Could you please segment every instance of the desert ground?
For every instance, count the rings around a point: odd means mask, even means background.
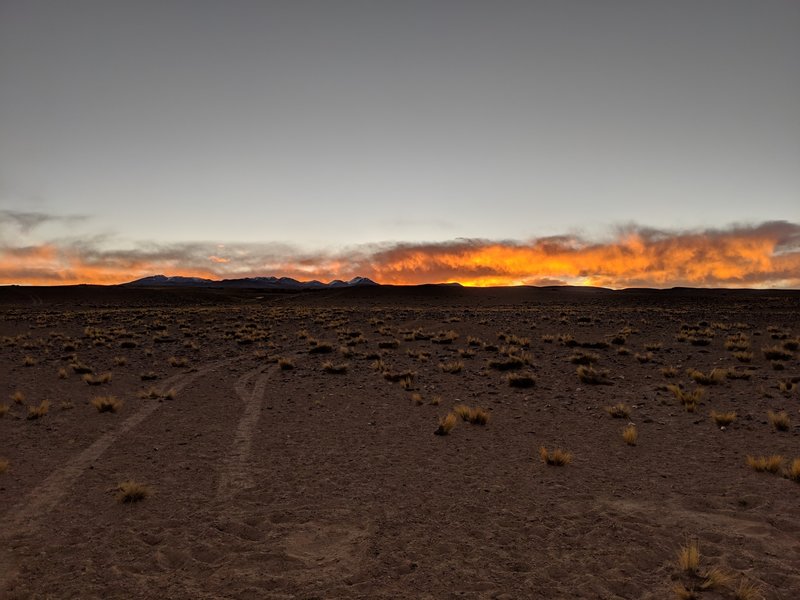
[[[373,288],[274,294],[251,290],[144,290],[84,286],[65,288],[3,287],[0,297],[0,598],[186,598],[286,599],[339,598],[611,598],[794,599],[800,597],[800,292],[537,289],[464,289],[455,287]]]

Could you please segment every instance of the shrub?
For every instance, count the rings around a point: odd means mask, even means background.
[[[564,466],[570,464],[573,458],[571,453],[558,448],[549,451],[544,445],[539,448],[539,454],[541,459],[546,465],[557,466]]]
[[[528,388],[533,387],[536,383],[536,377],[532,374],[520,373],[518,374],[510,374],[506,377],[508,382],[511,387],[522,388]]]
[[[99,396],[94,398],[90,401],[91,405],[95,407],[98,412],[111,412],[116,413],[123,405],[122,401],[113,396]]]
[[[608,377],[608,372],[604,370],[596,370],[590,366],[582,366],[584,365],[578,367],[576,372],[579,379],[582,383],[594,385],[607,384],[611,383]]]
[[[147,486],[132,480],[121,482],[118,486],[117,500],[122,503],[133,503],[143,500],[152,494],[151,489]]]
[[[768,413],[768,419],[770,424],[778,431],[788,431],[790,427],[790,419],[788,414],[784,411],[777,413],[770,410]]]
[[[448,435],[450,431],[454,428],[457,422],[458,417],[455,413],[451,412],[444,417],[440,419],[438,427],[434,433],[441,436]]]
[[[710,413],[711,417],[718,426],[727,426],[734,422],[737,416],[737,413],[732,411],[726,412],[718,412],[713,409]]]
[[[37,407],[29,406],[28,409],[27,420],[35,420],[45,416],[49,411],[50,402],[44,399]]]
[[[763,456],[756,457],[748,455],[746,458],[747,465],[749,466],[758,472],[768,472],[773,474],[778,472],[784,460],[783,456],[777,455],[772,455],[767,457]]]
[[[637,442],[638,438],[638,430],[634,424],[630,423],[623,429],[622,436],[625,443],[631,446],[635,446]]]
[[[621,402],[614,405],[605,407],[605,411],[614,418],[628,418],[630,414],[630,407],[625,404]]]

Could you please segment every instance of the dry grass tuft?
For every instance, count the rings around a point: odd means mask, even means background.
[[[638,431],[636,427],[633,423],[629,423],[623,430],[622,435],[623,439],[627,445],[634,446],[636,445],[638,438]]]
[[[335,364],[331,361],[325,361],[322,366],[324,372],[331,374],[342,374],[346,373],[349,367],[348,363]]]
[[[775,430],[780,431],[787,431],[790,429],[791,423],[789,415],[784,411],[777,413],[770,410],[768,413],[768,417],[769,423],[773,426]]]
[[[57,374],[58,378],[61,379],[65,379],[68,377],[68,373],[66,369],[62,367],[58,369]]]
[[[147,486],[132,480],[122,482],[118,486],[117,500],[122,503],[133,503],[143,500],[152,494],[151,489]]]
[[[453,412],[451,412],[444,417],[440,419],[438,427],[434,433],[441,436],[448,435],[450,431],[454,428],[458,420],[458,416]]]
[[[621,402],[615,405],[611,406],[606,406],[605,410],[608,414],[614,418],[629,418],[631,410],[629,406]]]
[[[5,473],[8,469],[10,463],[7,459],[0,457],[0,474]]]
[[[533,387],[536,383],[536,378],[533,374],[520,373],[518,374],[510,374],[506,377],[508,382],[511,387],[522,388],[528,388]]]
[[[504,359],[496,359],[490,360],[488,364],[490,368],[502,371],[522,368],[525,364],[525,361],[520,357],[511,355]]]
[[[678,600],[697,600],[699,596],[696,591],[685,586],[684,584],[678,583],[672,589],[675,596]]]
[[[781,361],[789,360],[794,356],[791,352],[783,348],[782,346],[777,345],[770,347],[763,347],[762,352],[764,356],[767,360],[776,360]]]
[[[430,405],[437,406],[441,403],[441,397],[437,395],[434,395],[429,402]]]
[[[124,406],[122,401],[113,396],[97,396],[90,401],[91,405],[95,407],[98,412],[110,412],[115,413]]]
[[[735,411],[723,412],[718,412],[713,409],[710,413],[711,418],[714,420],[715,424],[721,427],[723,426],[727,426],[734,422],[737,417],[737,413]]]
[[[579,379],[582,383],[593,385],[602,385],[612,384],[608,377],[608,372],[604,370],[597,370],[590,366],[582,366],[584,365],[578,367],[576,372]]]
[[[35,420],[40,418],[46,415],[49,411],[50,404],[48,400],[43,400],[37,407],[29,406],[28,409],[27,420]]]
[[[29,367],[36,365],[37,363],[36,359],[30,356],[26,356],[24,359],[23,364],[24,366]]]
[[[787,469],[787,477],[791,480],[800,483],[800,458],[794,458]]]
[[[188,359],[184,357],[179,357],[172,356],[168,358],[168,363],[173,367],[184,367],[188,366]]]
[[[572,364],[583,365],[589,365],[598,361],[599,361],[600,357],[598,354],[589,352],[577,351],[570,356],[569,360]]]
[[[727,375],[727,370],[720,368],[714,368],[707,374],[695,369],[688,369],[687,373],[692,380],[701,385],[716,385],[724,381]]]
[[[83,375],[82,380],[89,385],[99,385],[111,382],[113,376],[111,372],[107,372],[96,376],[88,373]]]
[[[688,412],[694,412],[697,406],[703,398],[705,391],[701,388],[697,388],[691,391],[683,390],[679,385],[670,385],[666,388],[672,392],[674,396],[678,399]]]
[[[767,457],[763,456],[756,457],[748,455],[746,458],[747,465],[749,466],[758,472],[767,472],[775,474],[779,471],[784,460],[784,457],[780,455],[771,455]]]
[[[20,404],[24,403],[26,397],[24,393],[20,391],[15,391],[10,397],[11,400],[16,404]]]
[[[294,362],[288,358],[279,358],[277,362],[281,370],[292,370],[295,366]]]
[[[572,461],[573,457],[572,453],[556,448],[552,450],[548,450],[544,445],[539,448],[539,455],[541,459],[546,465],[557,466],[564,466],[570,464]]]
[[[754,583],[742,578],[734,591],[734,598],[737,600],[763,600],[764,597],[759,586]]]
[[[463,369],[464,363],[461,361],[450,361],[452,362],[439,363],[439,368],[442,372],[454,374],[460,373]]]
[[[0,418],[3,418],[8,412],[10,407],[6,404],[0,404]]]
[[[712,567],[705,575],[705,579],[699,586],[701,590],[714,589],[719,589],[732,587],[733,581],[733,576],[726,571],[718,567]]]
[[[653,352],[648,351],[644,353],[635,353],[635,357],[638,362],[643,364],[649,362],[653,360],[654,356]]]
[[[734,358],[740,362],[745,363],[750,363],[753,357],[753,353],[749,351],[739,351],[733,353]]]
[[[417,406],[423,405],[424,401],[420,393],[412,393],[411,396],[411,401]]]
[[[127,358],[123,356],[115,356],[113,359],[113,364],[116,366],[126,366],[127,364]]]
[[[463,420],[472,424],[483,425],[487,424],[490,418],[489,413],[483,409],[478,407],[469,407],[465,405],[457,405],[453,408],[453,412]]]
[[[677,557],[678,566],[683,571],[690,574],[695,575],[699,568],[700,554],[698,541],[694,540],[689,542],[678,550]]]

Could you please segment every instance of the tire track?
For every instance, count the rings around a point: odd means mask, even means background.
[[[254,433],[262,411],[267,381],[276,368],[274,367],[265,373],[262,365],[241,376],[234,387],[237,394],[244,404],[244,409],[236,430],[231,448],[222,463],[219,483],[217,490],[217,500],[225,500],[236,493],[253,485],[251,470],[248,465]],[[252,389],[248,389],[248,384],[255,378]]]
[[[12,579],[9,540],[20,534],[33,532],[37,527],[37,518],[48,513],[68,492],[73,483],[118,439],[133,429],[158,409],[161,403],[156,401],[150,401],[125,420],[115,429],[104,434],[88,447],[69,460],[65,466],[53,472],[2,517],[0,533],[0,591],[4,589],[8,583]],[[200,377],[228,364],[242,359],[242,357],[234,357],[203,365],[194,372],[178,374],[164,381],[161,386],[162,392],[169,389],[175,389],[178,393]]]

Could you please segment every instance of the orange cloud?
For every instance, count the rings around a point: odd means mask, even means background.
[[[470,240],[425,244],[396,244],[360,247],[341,253],[303,253],[280,245],[226,245],[226,250],[238,256],[235,262],[208,253],[209,244],[188,244],[153,246],[131,251],[106,251],[90,245],[45,244],[29,247],[0,247],[0,283],[34,284],[119,283],[158,273],[214,278],[230,278],[273,275],[327,281],[337,278],[346,279],[359,275],[387,284],[414,284],[436,282],[457,282],[472,286],[579,284],[619,288],[640,286],[657,287],[687,286],[710,287],[800,287],[800,225],[787,222],[771,222],[758,225],[699,231],[663,231],[632,226],[621,230],[610,241],[596,242],[573,235],[535,239],[529,242]]]

